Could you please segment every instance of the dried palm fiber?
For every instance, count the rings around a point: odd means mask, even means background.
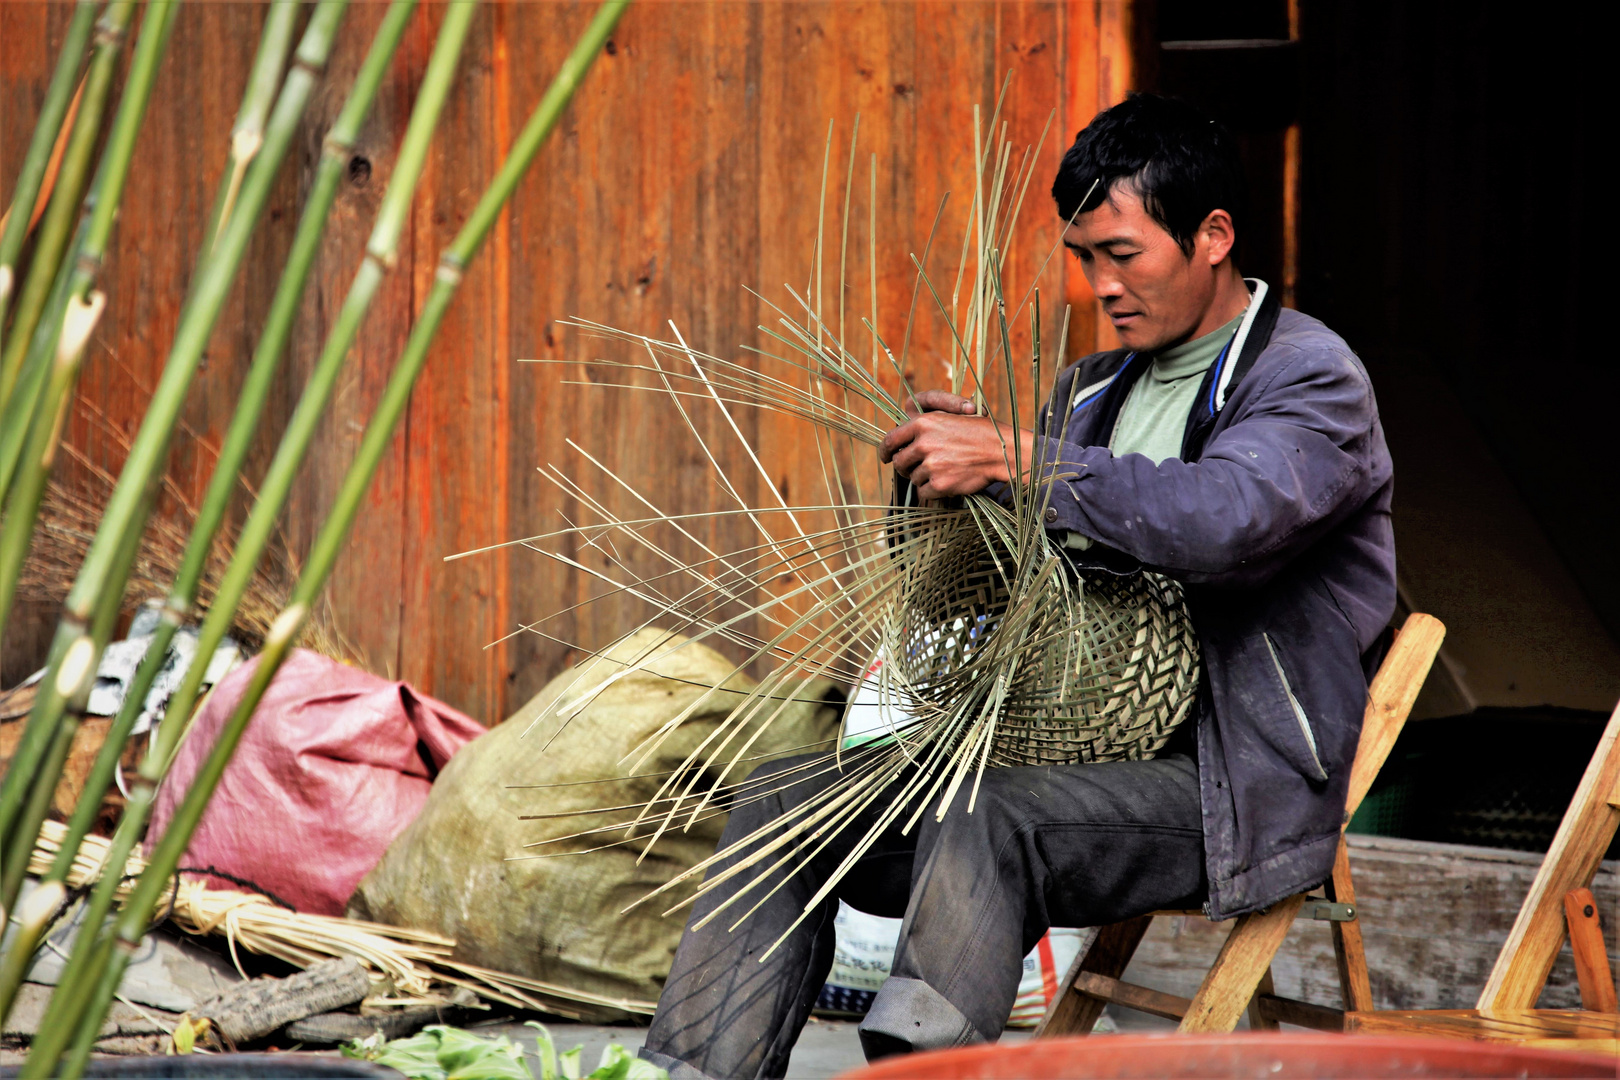
[[[935,236],[911,260],[917,275],[898,358],[880,334],[876,306],[854,334],[846,334],[844,252],[840,249],[835,317],[823,302],[824,229],[818,229],[809,288],[788,291],[753,358],[728,360],[692,349],[672,323],[669,341],[579,319],[572,326],[628,349],[622,358],[588,360],[592,383],[657,395],[674,409],[702,450],[728,506],[718,510],[669,512],[571,440],[570,445],[611,483],[599,494],[555,465],[541,470],[576,508],[563,529],[518,541],[607,587],[586,602],[638,600],[651,610],[645,623],[739,652],[738,669],[777,664],[640,807],[602,807],[606,823],[579,835],[653,850],[661,836],[811,774],[828,775],[822,793],[648,894],[685,898],[690,882],[727,859],[695,892],[700,896],[727,883],[731,897],[705,917],[736,924],[861,814],[865,831],[804,912],[813,911],[882,832],[895,824],[908,831],[926,811],[942,819],[966,784],[970,814],[985,767],[1150,758],[1190,711],[1199,676],[1197,648],[1178,584],[1151,571],[1124,577],[1078,571],[1043,527],[1051,489],[1075,477],[1044,457],[1052,443],[1015,434],[1038,410],[1044,376],[1053,366],[1042,353],[1038,282],[1043,262],[1020,300],[1004,293],[1004,259],[1039,153],[1026,150],[1016,168],[998,105],[987,132],[974,109],[972,199],[949,303],[927,270]],[[1011,481],[999,499],[986,492],[934,506],[889,497],[894,478],[870,449],[908,416],[907,355],[914,325],[931,311],[946,325],[951,390],[972,396],[981,416],[996,417]],[[781,711],[776,703],[813,678],[872,683],[890,724],[885,736],[756,782],[746,779],[750,751]],[[817,505],[789,506],[734,416],[738,407],[763,409],[772,423],[806,422],[815,436],[827,498]],[[556,738],[567,738],[567,721],[645,661],[633,661],[606,677],[580,677],[554,708]],[[705,408],[737,439],[767,502],[744,499],[755,477],[726,470],[693,412]],[[757,535],[751,547],[721,553],[701,538],[718,519],[731,519]],[[702,698],[641,743],[621,764],[639,769],[708,698]],[[845,198],[846,239],[856,157],[853,138]],[[545,625],[570,608],[521,629],[556,641]],[[1069,316],[1063,315],[1057,357],[1063,356]],[[1012,345],[1027,308],[1030,330]],[[875,154],[868,188],[875,203]],[[868,358],[854,353],[870,335]]]
[[[202,879],[180,875],[172,890],[165,916],[188,934],[224,936],[234,960],[240,948],[305,968],[333,957],[353,956],[369,969],[373,980],[372,993],[363,1004],[376,1007],[448,1002],[456,987],[468,988],[488,1002],[580,1018],[605,1008],[650,1015],[654,1003],[591,994],[452,960],[456,942],[441,935],[409,928],[296,912],[255,893],[207,889]],[[112,845],[105,838],[89,834],[78,848],[66,885],[79,891],[100,878]],[[29,874],[43,875],[56,857],[68,829],[63,824],[45,822],[29,863]],[[138,855],[131,855],[125,868],[120,901],[147,863]]]
[[[92,466],[77,448],[64,441],[61,450],[79,465],[72,479],[47,484],[30,553],[18,581],[18,599],[59,607],[90,547],[114,482],[111,476]],[[181,564],[197,509],[183,498],[175,484],[165,481],[169,513],[154,514],[141,542],[124,599],[125,615],[131,614],[143,601],[163,599]],[[251,648],[259,648],[277,614],[284,608],[300,569],[298,561],[282,543],[257,567],[232,623],[232,633]],[[312,616],[301,642],[306,647],[338,660],[354,660],[354,649],[338,629],[329,606],[324,605]],[[234,531],[224,528],[214,544],[201,581],[198,609],[206,611],[228,566],[235,539]]]

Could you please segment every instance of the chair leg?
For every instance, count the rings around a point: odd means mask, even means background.
[[[1073,988],[1081,972],[1090,972],[1116,979],[1124,972],[1153,919],[1150,914],[1100,928],[1089,946],[1082,950],[1060,983],[1057,996],[1032,1037],[1089,1034],[1102,1014],[1107,1002]]]
[[[1583,1010],[1612,1014],[1620,1013],[1620,1008],[1597,908],[1597,903],[1590,889],[1582,888],[1567,892],[1564,901],[1570,942],[1576,970]]]
[[[1371,991],[1360,921],[1358,917],[1347,922],[1330,923],[1344,1011],[1372,1011],[1375,1007]],[[1331,900],[1355,907],[1356,901],[1346,842],[1341,834],[1333,872],[1326,889]]]
[[[1275,988],[1272,970],[1268,964],[1247,1009],[1250,1031],[1273,1031],[1280,1030],[1280,1024],[1264,1014],[1261,1005],[1261,995],[1275,995]]]
[[[1207,973],[1178,1030],[1182,1032],[1231,1032],[1248,1007],[1304,900],[1304,894],[1297,894],[1281,901],[1264,911],[1241,916],[1226,940],[1216,960]]]

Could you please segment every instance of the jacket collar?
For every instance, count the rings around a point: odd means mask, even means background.
[[[1193,409],[1189,413],[1183,439],[1181,461],[1197,460],[1216,420],[1234,390],[1253,367],[1269,343],[1277,322],[1280,303],[1263,280],[1252,278],[1244,279],[1252,292],[1252,300],[1234,336],[1204,375]],[[1150,364],[1150,357],[1121,350],[1113,354],[1120,362],[1110,376],[1075,391],[1068,427],[1082,422],[1089,430],[1089,442],[1106,439],[1106,433],[1111,432],[1133,385]]]

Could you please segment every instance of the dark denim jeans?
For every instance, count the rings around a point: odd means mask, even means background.
[[[904,918],[894,965],[859,1032],[868,1058],[997,1039],[1014,1004],[1024,957],[1050,926],[1097,926],[1167,907],[1199,907],[1207,891],[1197,768],[1192,756],[1176,753],[1148,762],[986,769],[972,814],[966,812],[970,784],[964,784],[943,823],[929,807],[908,836],[893,826],[861,857],[834,892],[771,950],[875,818],[857,821],[783,884],[786,868],[768,883],[783,886],[734,930],[729,927],[764,894],[759,889],[701,929],[691,925],[732,895],[723,887],[695,905],[641,1055],[671,1071],[672,1079],[780,1077],[832,963],[837,899],[873,915]],[[748,835],[826,787],[830,773],[804,779],[732,812],[721,846]],[[780,772],[806,762],[800,757],[762,767]]]

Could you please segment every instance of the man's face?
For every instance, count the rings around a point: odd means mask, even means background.
[[[1148,214],[1139,195],[1126,183],[1120,183],[1098,207],[1078,216],[1065,232],[1064,243],[1078,257],[1086,277],[1126,348],[1147,353],[1186,341],[1212,305],[1216,289],[1216,268],[1231,249],[1230,217],[1223,211],[1214,211],[1197,232],[1192,256],[1185,254],[1170,234]]]

